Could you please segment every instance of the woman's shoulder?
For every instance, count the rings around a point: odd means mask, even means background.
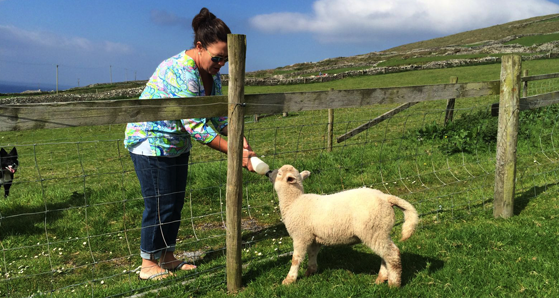
[[[157,68],[158,70],[169,69],[180,69],[189,72],[193,72],[197,71],[196,65],[193,59],[184,52],[186,51],[181,51],[181,52],[173,56],[166,59],[159,64]]]

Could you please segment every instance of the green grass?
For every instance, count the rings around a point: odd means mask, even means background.
[[[473,54],[469,55],[459,55],[439,56],[407,58],[395,58],[379,63],[378,66],[381,67],[395,66],[411,64],[423,65],[429,62],[441,61],[445,61],[453,59],[470,59],[488,57],[499,57],[502,55],[495,54],[491,55],[485,54]]]
[[[399,297],[500,296],[557,296],[559,289],[553,282],[558,279],[556,245],[559,234],[557,219],[557,154],[554,143],[557,109],[553,107],[522,113],[519,140],[515,218],[498,221],[492,217],[493,184],[495,163],[494,118],[488,117],[490,104],[499,101],[496,97],[457,99],[455,125],[441,127],[446,101],[437,101],[421,103],[335,147],[332,152],[325,151],[327,111],[291,112],[286,118],[279,115],[264,118],[258,123],[247,122],[244,130],[254,149],[273,169],[287,163],[313,172],[304,187],[308,192],[327,193],[366,185],[398,195],[413,203],[422,215],[420,227],[415,235],[406,242],[396,242],[402,253],[404,286],[399,290],[372,284],[381,260],[363,245],[324,248],[319,255],[319,272],[288,287],[280,285],[290,266],[291,240],[281,223],[275,194],[266,178],[245,171],[243,199],[243,265],[243,289],[238,297],[344,297],[395,296]],[[195,143],[192,155],[183,221],[178,238],[178,251],[200,251],[203,257],[195,260],[199,270],[189,273],[179,273],[175,279],[160,282],[140,283],[132,271],[139,266],[139,227],[143,205],[137,180],[128,154],[122,145],[124,125],[103,126],[0,133],[2,148],[17,143],[21,166],[10,197],[0,201],[0,269],[0,296],[16,297],[43,294],[57,297],[130,295],[151,290],[158,291],[147,296],[225,297],[224,256],[225,231],[222,227],[226,186],[226,163],[224,155]],[[450,76],[458,76],[460,82],[498,80],[500,68],[497,64],[480,66],[349,78],[333,82],[291,86],[247,87],[245,93],[264,93],[363,88],[447,83]],[[382,106],[335,110],[335,132],[336,137],[394,107]],[[559,60],[524,62],[531,75],[557,72]],[[530,83],[530,94],[559,90],[558,79]],[[392,235],[396,240],[401,227],[397,224]]]
[[[467,54],[463,55],[459,55],[437,56],[428,56],[409,58],[393,58],[378,64],[379,67],[385,67],[405,65],[413,64],[418,65],[422,65],[426,64],[430,62],[442,61],[446,61],[454,59],[471,59],[489,57],[500,57],[506,54]],[[526,53],[521,56],[529,56],[534,55],[533,53]]]
[[[245,94],[268,93],[296,92],[315,91],[325,91],[331,89],[340,90],[377,88],[437,84],[447,84],[452,76],[458,77],[458,82],[462,83],[499,80],[500,64],[490,64],[488,65],[459,67],[454,68],[412,71],[380,75],[351,77],[330,82],[295,85],[261,86],[249,86],[245,87]],[[523,69],[528,69],[530,75],[553,73],[559,72],[559,59],[545,59],[547,60],[523,61]],[[228,88],[224,88],[225,92]]]
[[[528,46],[539,45],[541,44],[559,40],[559,33],[555,33],[553,34],[549,34],[532,36],[528,36],[522,37],[508,42],[505,44],[519,44],[524,46]]]

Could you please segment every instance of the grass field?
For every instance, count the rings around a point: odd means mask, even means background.
[[[497,97],[458,99],[453,124],[443,127],[445,100],[421,103],[345,142],[336,144],[332,153],[326,150],[327,111],[294,112],[285,117],[274,115],[255,123],[247,117],[245,132],[256,152],[274,169],[286,163],[313,172],[305,186],[307,192],[330,193],[354,187],[369,186],[397,195],[413,203],[421,214],[420,229],[406,242],[396,242],[402,252],[403,268],[403,288],[395,289],[373,285],[381,260],[363,245],[324,248],[319,255],[319,272],[288,287],[280,285],[290,266],[291,240],[281,223],[276,197],[266,177],[244,171],[243,226],[243,289],[237,297],[371,297],[528,296],[553,297],[559,295],[556,245],[559,237],[556,164],[559,155],[555,148],[558,108],[551,107],[521,113],[518,156],[515,217],[505,220],[492,218],[496,120],[488,114],[490,105],[498,101]],[[143,292],[149,297],[226,297],[224,258],[225,231],[223,227],[226,180],[226,156],[195,143],[192,155],[182,227],[178,237],[177,249],[198,266],[197,271],[177,274],[175,278],[157,282],[138,282],[140,223],[143,201],[130,159],[122,144],[124,125],[103,126],[0,133],[0,144],[7,149],[16,144],[20,155],[20,167],[10,198],[0,200],[0,227],[1,263],[0,296],[21,297],[29,296],[82,297],[128,296]],[[500,65],[479,66],[349,78],[328,83],[267,87],[246,87],[246,93],[262,93],[369,88],[448,83],[450,76],[459,76],[459,82],[499,80]],[[335,110],[335,133],[336,137],[394,107],[385,105]],[[524,62],[531,75],[559,72],[559,59]],[[559,90],[559,79],[530,83],[529,92],[535,94]],[[396,225],[393,236],[398,239],[400,225]]]
[[[527,36],[516,39],[509,42],[506,44],[519,44],[525,46],[529,46],[538,45],[559,40],[559,33],[555,33],[553,34],[549,34],[533,36]]]

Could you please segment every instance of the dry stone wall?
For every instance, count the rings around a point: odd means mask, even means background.
[[[462,59],[451,59],[444,61],[435,61],[420,65],[416,64],[388,67],[377,67],[379,61],[372,65],[371,68],[323,76],[301,77],[300,75],[307,73],[315,73],[319,71],[325,72],[331,69],[340,68],[340,65],[327,68],[313,69],[292,74],[300,77],[282,78],[284,77],[262,78],[245,78],[245,86],[269,86],[326,82],[354,76],[383,74],[426,69],[436,69],[487,64],[500,62],[500,57],[482,57],[484,58]],[[492,42],[482,46],[469,48],[459,47],[448,47],[436,49],[428,49],[414,50],[408,53],[411,56],[417,56],[419,52],[430,53],[428,52],[442,51],[447,52],[442,55],[493,54],[508,53],[512,54],[533,53],[540,53],[545,52],[546,54],[533,55],[521,57],[524,60],[533,60],[555,58],[559,57],[559,41],[556,41],[533,47],[526,47],[518,44],[502,45],[504,43],[522,36],[511,36],[496,42]],[[368,65],[361,63],[343,65],[346,67],[362,67]],[[225,87],[228,83],[227,78],[223,78],[223,84]]]
[[[0,104],[19,104],[40,103],[63,102],[86,101],[94,101],[111,99],[134,98],[138,98],[145,87],[139,87],[124,89],[120,89],[95,93],[71,94],[50,92],[46,94],[30,96],[20,96],[0,99]]]
[[[342,79],[348,77],[368,75],[373,75],[402,72],[416,70],[437,69],[458,67],[461,66],[469,66],[496,63],[500,63],[501,58],[497,57],[483,57],[485,58],[467,59],[453,59],[445,61],[435,61],[420,65],[413,64],[401,66],[387,67],[373,67],[368,69],[353,71],[349,71],[342,73],[330,75],[310,77],[302,77],[282,79],[275,79],[271,78],[263,79],[254,79],[248,78],[244,81],[246,86],[271,86],[280,85],[301,84],[325,82]],[[549,54],[536,55],[523,57],[523,60],[531,60],[553,58],[559,58],[559,53],[547,53]],[[223,85],[227,85],[228,81],[224,80]]]
[[[377,67],[378,61],[367,69],[346,72],[335,74],[329,74],[321,76],[305,77],[300,76],[303,72],[295,74],[299,77],[284,78],[280,77],[270,78],[246,78],[245,86],[266,86],[302,84],[325,82],[356,76],[371,75],[394,73],[416,70],[449,68],[463,66],[469,66],[496,63],[500,62],[500,57],[484,57],[472,59],[451,59],[444,61],[435,61],[420,65],[416,64],[386,67]],[[530,53],[547,53],[537,55],[523,56],[522,60],[531,60],[555,58],[559,58],[559,41],[551,42],[535,47],[524,47],[520,45],[505,45],[501,43],[519,37],[515,36],[496,42],[492,42],[483,46],[466,49],[462,47],[448,47],[436,49],[429,49],[415,50],[408,53],[412,56],[418,55],[419,51],[424,54],[433,51],[445,51],[446,55],[467,54]],[[0,99],[0,104],[16,104],[62,102],[83,101],[91,101],[128,98],[138,98],[144,88],[145,83],[140,82],[142,86],[95,93],[72,94],[64,93],[56,94],[52,92],[44,94],[12,97]],[[224,75],[221,80],[224,86],[228,86],[228,77]],[[344,67],[362,67],[368,65],[362,64],[349,64]],[[330,69],[322,68],[309,71],[315,73],[319,71],[325,72]],[[385,53],[387,58],[394,53]],[[339,64],[333,68],[339,68]]]

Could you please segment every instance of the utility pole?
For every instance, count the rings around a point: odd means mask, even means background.
[[[77,87],[81,86],[80,85],[79,82],[79,78],[78,77],[77,83]]]
[[[59,65],[56,65],[56,94],[58,94],[58,69]]]
[[[125,76],[127,82],[128,80],[128,71],[126,67],[125,69]]]
[[[112,83],[112,65],[110,65],[110,83]]]

